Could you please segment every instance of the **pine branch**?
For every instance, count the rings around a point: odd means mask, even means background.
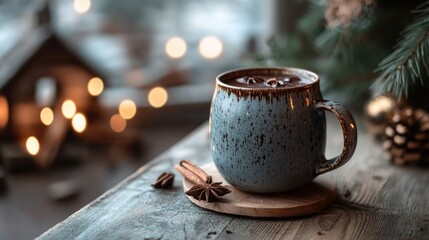
[[[374,83],[372,88],[378,90],[379,93],[390,92],[394,94],[398,97],[405,95],[406,98],[408,96],[409,88],[419,82],[422,86],[424,83],[423,79],[429,75],[429,1],[418,8],[419,10],[415,11],[417,14],[412,23],[405,28],[405,29],[401,34],[401,41],[395,46],[395,50],[389,55],[381,61],[376,71],[381,73]]]
[[[368,33],[375,23],[375,18],[372,14],[370,7],[367,7],[364,14],[353,21],[352,24],[346,27],[340,26],[328,28],[315,39],[315,45],[318,47],[319,51],[324,53],[331,58],[338,58],[338,60],[352,64],[354,64],[357,59],[355,55],[368,45]]]
[[[298,26],[298,29],[313,39],[317,37],[325,28],[325,14],[326,8],[325,3],[322,2],[317,0],[308,0],[309,4],[308,9],[304,16],[297,22]]]

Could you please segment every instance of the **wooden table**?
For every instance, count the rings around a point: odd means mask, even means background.
[[[393,166],[382,158],[383,151],[381,147],[366,131],[364,126],[358,120],[359,142],[355,155],[349,163],[328,175],[337,185],[339,196],[338,201],[322,212],[305,217],[259,219],[220,214],[197,207],[187,199],[182,190],[182,177],[176,174],[173,190],[154,190],[150,185],[159,174],[165,171],[173,171],[173,165],[182,159],[189,159],[201,165],[210,161],[207,125],[202,126],[170,149],[91,203],[41,235],[39,239],[217,239],[383,239],[429,239],[429,170],[407,167]],[[333,155],[341,149],[341,133],[335,122],[331,118],[328,122],[328,154]]]

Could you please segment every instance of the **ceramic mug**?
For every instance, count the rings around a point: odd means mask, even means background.
[[[357,134],[355,122],[350,112],[343,106],[335,102],[323,99],[320,91],[318,74],[303,69],[280,67],[278,68],[254,68],[233,70],[219,75],[216,80],[216,87],[211,105],[209,125],[210,135],[210,145],[214,162],[217,168],[226,181],[240,190],[258,193],[274,193],[292,190],[310,182],[317,176],[342,166],[350,159],[354,152],[357,141]],[[324,111],[330,111],[337,117],[343,130],[344,144],[342,152],[338,157],[328,160],[324,156],[326,141],[326,123]]]

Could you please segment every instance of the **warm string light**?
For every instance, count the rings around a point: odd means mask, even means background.
[[[207,36],[202,39],[199,43],[199,51],[201,55],[205,58],[210,59],[214,59],[218,57],[222,54],[223,49],[223,45],[221,41],[216,37],[212,36]]]
[[[51,108],[47,107],[46,107],[42,109],[40,113],[40,118],[43,124],[47,126],[51,125],[54,119],[54,114]]]
[[[65,118],[70,119],[75,115],[76,111],[76,106],[74,102],[72,100],[68,99],[69,100],[65,100],[62,105],[62,113]]]
[[[132,118],[135,116],[137,109],[136,104],[131,100],[125,100],[121,102],[119,106],[119,113],[121,117],[127,120]]]
[[[179,37],[173,37],[166,43],[165,50],[168,56],[172,58],[179,58],[183,57],[186,52],[187,48],[186,42],[181,38]]]
[[[0,128],[5,128],[8,122],[9,116],[9,108],[7,99],[3,96],[0,96]]]
[[[387,111],[393,108],[395,104],[395,102],[392,98],[385,96],[378,96],[375,101],[371,101],[368,105],[367,110],[369,115],[372,116],[377,116],[379,113]]]
[[[95,77],[91,79],[90,80],[88,83],[87,88],[90,95],[94,96],[98,96],[102,93],[104,88],[104,84],[102,80],[100,78],[96,77]]]
[[[127,125],[126,120],[131,119],[135,116],[137,109],[136,104],[130,100],[123,100],[119,106],[119,113],[112,116],[110,120],[110,124],[113,131],[118,132],[123,132]],[[63,102],[61,110],[65,118],[72,119],[72,126],[75,131],[79,133],[83,132],[87,126],[87,121],[85,115],[76,112],[76,104],[69,99]],[[202,39],[199,44],[199,51],[202,56],[208,59],[213,59],[218,57],[222,54],[223,48],[222,42],[217,37],[209,36]],[[166,43],[165,50],[168,56],[172,58],[178,58],[183,57],[187,50],[186,42],[181,37],[173,37]],[[155,108],[161,108],[168,102],[168,92],[163,87],[156,87],[151,89],[148,95],[148,100],[150,105]],[[87,87],[89,95],[98,96],[104,91],[104,82],[99,78],[94,76],[88,83]],[[40,118],[43,124],[49,126],[54,121],[54,114],[51,108],[45,107],[40,113]],[[74,5],[75,11],[79,13],[85,13],[90,9],[91,3],[89,0],[75,0]],[[28,152],[33,155],[37,154],[40,147],[37,138],[33,137],[28,137],[26,144]],[[5,99],[0,96],[0,111],[5,111],[5,105],[7,107],[7,102],[5,103]],[[4,117],[0,119],[0,127],[4,125],[7,120],[3,120]],[[2,116],[7,116],[7,114],[2,114]]]
[[[110,125],[113,131],[119,133],[124,131],[127,125],[126,120],[123,118],[122,118],[120,114],[116,114],[112,116],[110,120]]]
[[[164,88],[160,87],[156,87],[152,89],[151,89],[148,95],[148,100],[150,105],[155,108],[160,108],[164,106],[167,103],[168,99],[168,94],[166,90]]]
[[[76,113],[73,118],[72,121],[72,126],[74,130],[78,133],[82,133],[86,128],[87,124],[86,116],[81,113]]]
[[[40,149],[40,145],[38,139],[36,137],[32,136],[30,136],[26,141],[26,146],[27,152],[31,155],[37,155]]]
[[[74,0],[73,6],[75,11],[80,14],[84,14],[84,13],[88,12],[91,6],[91,1],[89,0]]]

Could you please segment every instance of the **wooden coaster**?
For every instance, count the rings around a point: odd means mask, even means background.
[[[275,194],[257,194],[244,192],[236,189],[232,186],[222,177],[213,162],[202,167],[202,169],[212,176],[214,182],[223,182],[223,186],[229,188],[232,192],[224,196],[220,201],[209,203],[205,201],[199,201],[187,195],[188,199],[198,206],[207,209],[218,212],[237,215],[256,217],[285,217],[307,215],[320,211],[326,207],[335,200],[336,195],[335,186],[327,181],[323,181],[320,177],[311,183],[292,191]],[[185,192],[191,188],[193,184],[184,179],[184,190]]]

